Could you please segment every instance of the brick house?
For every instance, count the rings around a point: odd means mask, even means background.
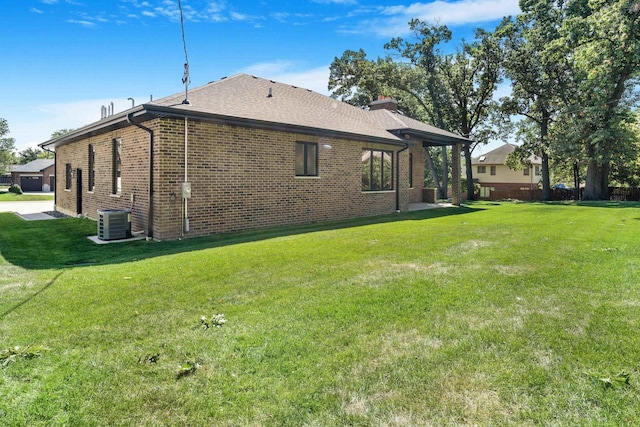
[[[11,170],[11,183],[20,186],[23,191],[28,192],[55,191],[55,165],[54,159],[37,159],[25,164],[13,166]]]
[[[384,99],[374,102],[367,111],[308,90],[244,74],[240,74],[190,90],[187,104],[184,93],[156,100],[104,118],[97,122],[41,144],[43,148],[56,149],[56,210],[69,215],[83,214],[95,220],[99,209],[131,209],[132,230],[160,240],[199,236],[235,231],[377,215],[406,210],[410,202],[421,202],[424,177],[424,146],[469,143],[466,139],[401,115],[394,100]]]
[[[491,191],[532,190],[538,189],[539,182],[541,181],[541,173],[542,161],[541,157],[532,154],[527,160],[529,165],[518,170],[511,169],[505,164],[508,155],[516,149],[515,145],[507,143],[479,157],[472,159],[474,181],[480,185],[480,198],[489,198]]]

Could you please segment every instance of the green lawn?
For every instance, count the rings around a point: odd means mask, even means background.
[[[137,242],[115,245],[94,245],[83,237],[97,232],[95,223],[81,218],[27,223],[10,214],[0,214],[0,353],[0,426],[286,425],[290,426],[541,425],[637,425],[640,421],[640,287],[640,205],[620,203],[578,204],[473,203],[466,207],[424,211],[365,220],[173,242]],[[226,324],[203,329],[200,317],[210,318],[223,313]]]
[[[37,201],[54,200],[53,194],[25,194],[17,195],[13,193],[10,193],[7,191],[0,190],[0,202],[7,202],[30,201]]]

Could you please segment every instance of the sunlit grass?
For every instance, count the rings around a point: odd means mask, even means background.
[[[136,242],[123,245],[94,245],[83,237],[96,232],[94,222],[78,219],[28,223],[0,213],[0,349],[38,345],[49,349],[35,358],[21,358],[0,369],[0,425],[304,425],[608,425],[635,424],[640,407],[637,396],[640,339],[637,334],[640,311],[638,230],[640,221],[637,204],[474,204],[465,209],[407,214],[363,221],[270,231],[175,242]],[[222,327],[202,328],[199,317],[223,313],[227,322]],[[628,385],[616,375],[628,373]],[[186,374],[179,374],[184,366],[195,367]]]
[[[0,188],[0,202],[7,202],[30,201],[41,201],[54,200],[54,196],[51,194],[20,194],[10,193]]]

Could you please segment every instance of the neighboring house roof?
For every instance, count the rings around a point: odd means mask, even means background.
[[[472,165],[502,165],[506,163],[506,160],[509,154],[513,152],[517,147],[516,145],[507,143],[503,145],[476,158],[472,158]],[[527,158],[534,165],[538,164],[542,164],[541,158],[535,155],[532,155]]]
[[[435,145],[449,145],[455,143],[469,143],[468,139],[387,110],[365,110],[306,89],[244,74],[238,74],[188,91],[189,104],[183,103],[185,96],[184,92],[153,101],[103,119],[93,124],[41,144],[46,147],[52,148],[92,135],[126,126],[129,119],[146,120],[155,117],[188,117],[234,125],[246,125],[322,135],[341,136],[362,140],[403,145],[407,143],[405,138],[410,136]]]
[[[11,172],[14,173],[35,173],[42,172],[53,165],[55,161],[54,159],[37,159],[22,165],[16,165],[12,167]]]

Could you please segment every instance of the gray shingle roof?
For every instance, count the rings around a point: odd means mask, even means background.
[[[505,164],[506,159],[510,153],[511,153],[515,150],[517,146],[512,144],[506,143],[491,151],[487,152],[487,153],[476,158],[472,158],[472,165],[501,165]],[[528,159],[532,164],[542,164],[542,161],[540,157],[534,155],[530,155]]]
[[[174,108],[179,110],[205,112],[213,115],[247,119],[266,123],[281,124],[336,132],[388,140],[394,142],[401,142],[405,140],[389,131],[411,130],[423,133],[426,137],[430,135],[462,142],[468,141],[456,134],[451,133],[387,110],[379,110],[371,111],[362,109],[309,90],[244,74],[239,74],[234,76],[193,89],[189,93],[190,105],[182,104],[184,93],[173,95],[147,104]]]
[[[190,104],[182,104],[185,96],[183,92],[140,105],[108,117],[55,139],[41,143],[42,147],[53,148],[79,140],[87,136],[127,126],[129,117],[144,120],[157,116],[188,117],[234,124],[283,129],[299,132],[335,136],[343,136],[367,141],[404,144],[406,134],[414,139],[441,144],[466,143],[470,141],[460,136],[387,110],[365,110],[306,89],[244,74],[237,75],[191,89],[188,93]]]
[[[17,165],[11,168],[11,172],[24,173],[34,173],[43,171],[54,164],[55,160],[53,159],[37,159],[23,165]]]

